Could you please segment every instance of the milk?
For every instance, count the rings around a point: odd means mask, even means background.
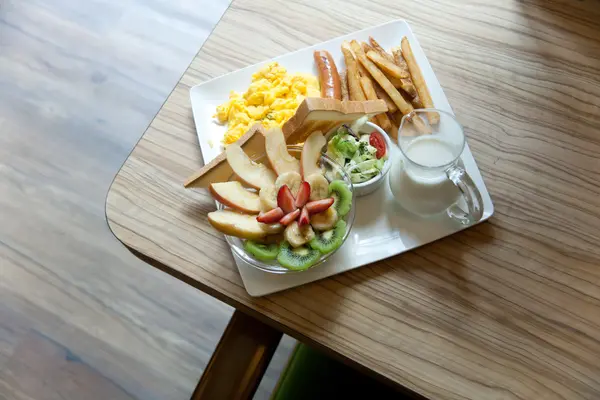
[[[415,138],[404,150],[405,156],[395,162],[390,171],[390,187],[397,201],[409,211],[424,216],[433,215],[443,212],[458,200],[460,193],[456,187],[446,176],[445,167],[456,159],[457,151],[449,144],[433,135],[428,135]],[[406,157],[410,158],[411,162]]]

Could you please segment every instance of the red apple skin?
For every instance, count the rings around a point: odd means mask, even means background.
[[[214,199],[226,206],[240,211],[245,213],[252,214],[258,214],[260,211],[260,205],[256,208],[247,208],[240,205],[234,203],[228,199],[221,196],[218,192],[213,186],[213,184],[209,185],[209,190]]]
[[[255,216],[246,214],[241,214],[235,211],[221,210],[208,213],[208,221],[215,229],[227,235],[234,236],[246,239],[257,240],[267,236],[267,232],[264,228],[264,224],[257,222]]]

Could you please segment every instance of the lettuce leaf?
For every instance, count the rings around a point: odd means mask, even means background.
[[[327,151],[327,155],[341,165],[345,165],[347,160],[353,158],[358,149],[358,141],[353,136],[346,134],[345,130],[340,129],[329,141]]]
[[[369,144],[369,134],[364,134],[358,139],[350,133],[346,127],[342,126],[337,131],[329,140],[327,148],[327,155],[339,164],[343,166],[344,170],[349,174],[353,183],[362,183],[378,175],[381,171],[388,156],[378,160],[376,156],[377,149]]]

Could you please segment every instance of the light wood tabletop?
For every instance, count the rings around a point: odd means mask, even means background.
[[[118,173],[107,197],[107,217],[114,234],[133,252],[151,264],[283,332],[335,354],[404,387],[433,399],[600,399],[600,136],[600,8],[597,1],[499,1],[456,2],[452,0],[391,2],[383,1],[305,1],[235,0]],[[331,278],[260,299],[247,295],[224,237],[207,223],[207,213],[216,209],[209,192],[183,189],[183,181],[202,165],[188,94],[191,86],[242,67],[348,33],[399,18],[406,19],[417,36],[457,116],[465,126],[469,143],[495,204],[495,214],[490,221],[411,252]]]

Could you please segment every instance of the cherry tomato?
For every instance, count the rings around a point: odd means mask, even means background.
[[[376,158],[379,159],[386,155],[386,144],[385,140],[381,134],[382,133],[376,132],[378,131],[374,131],[370,134],[369,141],[370,145],[376,148],[377,152],[376,153]]]

